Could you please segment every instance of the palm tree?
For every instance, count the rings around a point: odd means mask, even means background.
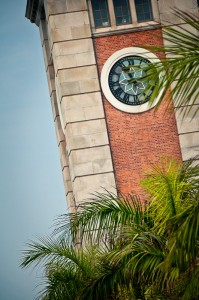
[[[108,261],[107,258],[112,249],[116,248],[122,243],[118,239],[120,235],[116,232],[110,234],[111,230],[105,230],[105,236],[95,234],[94,230],[85,230],[83,234],[84,246],[80,247],[76,246],[76,228],[79,236],[78,228],[72,221],[76,222],[78,217],[74,214],[64,215],[64,228],[66,224],[64,235],[63,233],[56,238],[49,237],[44,239],[42,238],[37,242],[31,242],[28,244],[29,250],[24,251],[23,256],[22,267],[26,267],[35,264],[43,264],[46,271],[45,276],[45,289],[38,295],[38,299],[85,299],[89,300],[94,299],[98,300],[105,299],[125,299],[123,298],[118,298],[118,291],[126,289],[126,280],[122,271],[123,263],[116,264]],[[124,204],[112,194],[105,195],[98,195],[98,200],[103,198],[105,204],[101,206],[102,214],[107,214],[107,209],[117,215],[121,215],[121,224],[134,218],[130,214],[134,214],[135,221],[140,223],[142,212],[140,204],[135,202],[135,206],[136,212],[126,199]],[[99,202],[97,201],[86,205],[81,212],[83,221],[84,214],[90,210],[97,208]],[[133,287],[131,294],[140,294],[139,284],[137,283]],[[65,233],[71,232],[71,228],[68,227],[68,219],[70,219],[71,225],[74,225],[73,240],[70,235]],[[118,221],[115,222],[115,230],[118,229]],[[90,244],[86,247],[86,241]],[[94,245],[91,246],[90,240]],[[89,217],[87,213],[86,219]],[[67,242],[70,238],[71,242]],[[129,291],[125,294],[129,295]],[[100,209],[97,210],[100,214]],[[58,227],[58,232],[61,230]],[[137,299],[136,297],[131,299]],[[98,229],[96,232],[99,233]]]
[[[137,196],[117,197],[110,193],[96,194],[90,203],[84,204],[77,213],[62,216],[58,221],[57,238],[42,239],[38,242],[29,243],[29,250],[25,251],[22,266],[24,267],[43,262],[46,270],[46,287],[39,299],[111,299],[126,300],[131,299],[165,299],[174,300],[181,299],[185,300],[198,298],[199,294],[198,286],[199,280],[198,249],[199,223],[199,166],[192,166],[190,162],[182,164],[168,159],[159,166],[155,166],[152,172],[143,179],[143,184],[146,189],[148,204],[143,203]],[[77,241],[82,243],[82,248],[76,245]]]
[[[43,264],[45,271],[45,287],[38,296],[38,299],[49,300],[57,299],[108,300],[156,299],[178,300],[194,300],[199,298],[199,263],[198,259],[199,233],[199,166],[192,166],[192,161],[182,164],[169,159],[154,167],[150,174],[146,175],[142,183],[146,191],[146,203],[140,200],[138,196],[132,195],[114,195],[108,192],[94,195],[90,202],[81,206],[76,214],[70,214],[62,216],[58,219],[57,228],[51,237],[28,243],[28,250],[24,251],[21,266],[28,267],[34,264]],[[156,63],[153,69],[145,70],[149,82],[157,82],[150,101],[153,102],[157,94],[162,93],[159,104],[173,82],[177,83],[171,91],[171,96],[174,96],[175,106],[184,106],[188,103],[194,105],[199,94],[198,60],[199,54],[199,42],[197,34],[199,27],[198,18],[183,12],[175,12],[191,29],[178,25],[176,30],[173,26],[163,28],[165,38],[173,45],[161,48],[154,47],[149,49],[158,52],[167,52],[169,56]]]

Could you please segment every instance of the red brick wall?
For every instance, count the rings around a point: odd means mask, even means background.
[[[143,175],[153,162],[159,161],[160,156],[167,155],[181,159],[181,155],[174,113],[165,112],[166,103],[163,103],[158,110],[152,109],[146,112],[138,114],[131,114],[120,111],[115,108],[103,97],[111,148],[115,172],[117,187],[121,192],[125,194],[133,192],[142,193],[139,183]],[[115,52],[126,47],[143,47],[143,45],[162,45],[161,30],[158,29],[154,30],[146,31],[102,37],[98,37],[94,39],[98,67],[100,74],[105,61]]]

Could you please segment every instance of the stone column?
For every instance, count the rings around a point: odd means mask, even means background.
[[[101,192],[106,189],[115,193],[115,180],[106,124],[105,119],[94,52],[91,34],[86,0],[75,0],[71,1],[61,0],[46,0],[44,3],[46,17],[48,44],[49,49],[44,53],[44,57],[48,56],[47,73],[54,114],[55,123],[58,139],[58,144],[60,149],[63,175],[70,210],[91,198],[91,194],[97,192]],[[43,46],[45,49],[45,37],[44,37]],[[42,30],[43,37],[45,31]]]

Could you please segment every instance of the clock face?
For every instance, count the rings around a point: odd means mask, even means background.
[[[142,79],[146,74],[145,69],[151,62],[147,59],[141,56],[135,55],[129,55],[117,60],[110,70],[108,78],[108,82],[110,90],[114,97],[122,103],[132,106],[141,105],[149,101],[153,91],[155,85],[150,85],[148,81]]]

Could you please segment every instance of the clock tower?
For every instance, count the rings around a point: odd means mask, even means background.
[[[186,160],[196,155],[199,148],[199,129],[197,115],[193,119],[190,110],[190,116],[182,122],[180,113],[165,112],[166,102],[162,103],[158,110],[154,107],[147,105],[156,83],[140,82],[140,78],[143,74],[145,66],[159,59],[154,53],[146,51],[145,46],[160,46],[164,44],[161,27],[166,24],[177,24],[181,21],[173,17],[171,13],[172,7],[178,7],[189,12],[198,13],[198,1],[172,0],[72,0],[27,0],[26,17],[38,26],[40,31],[50,95],[65,188],[69,211],[75,211],[79,204],[88,200],[93,192],[101,192],[105,189],[112,192],[120,191],[125,194],[132,193],[142,193],[139,183],[143,175],[150,167],[152,163],[158,162],[161,156],[172,156],[180,160]]]

